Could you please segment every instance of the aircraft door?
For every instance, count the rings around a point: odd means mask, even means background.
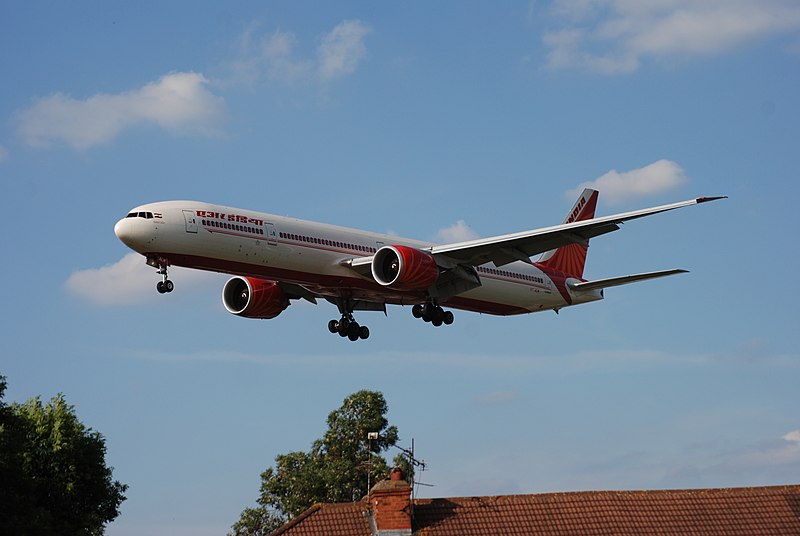
[[[273,223],[265,223],[265,228],[267,235],[267,244],[271,246],[277,246],[277,235],[275,227]]]
[[[188,210],[183,210],[183,213],[186,225],[186,233],[197,233],[198,231],[197,217],[194,211]]]

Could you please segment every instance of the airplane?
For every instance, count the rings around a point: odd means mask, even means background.
[[[561,225],[447,244],[439,244],[195,201],[166,201],[137,206],[115,224],[114,233],[125,245],[142,255],[162,278],[156,285],[158,293],[172,293],[175,284],[168,278],[168,267],[175,266],[232,274],[222,289],[222,301],[227,311],[244,318],[274,319],[295,300],[304,299],[315,304],[320,298],[337,306],[341,318],[329,320],[328,331],[353,341],[369,338],[369,328],[355,321],[354,311],[387,311],[387,305],[410,305],[413,316],[437,326],[453,324],[454,316],[450,308],[494,315],[515,315],[563,308],[603,299],[605,288],[683,273],[679,268],[594,280],[582,278],[590,239],[619,229],[622,223],[654,214],[725,198],[708,196],[650,208],[595,218],[598,190],[585,188]]]

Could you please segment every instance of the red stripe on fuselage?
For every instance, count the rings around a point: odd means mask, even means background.
[[[575,277],[551,268],[541,263],[534,263],[534,265],[544,273],[554,284],[559,293],[569,306],[573,303],[572,297],[567,289],[566,282],[567,278],[573,278]]]
[[[301,285],[311,291],[323,296],[361,300],[398,305],[407,305],[422,303],[427,299],[424,291],[396,291],[359,277],[344,277],[291,270],[200,256],[180,254],[167,254],[156,252],[149,252],[144,254],[147,258],[159,258],[168,261],[169,265],[236,275],[254,277]],[[441,301],[442,305],[470,311],[503,316],[530,313],[530,310],[515,306],[455,296]],[[303,246],[311,247],[308,243]]]

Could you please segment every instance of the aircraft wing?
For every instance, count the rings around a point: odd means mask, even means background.
[[[530,263],[530,257],[572,243],[585,244],[590,239],[619,229],[619,225],[627,221],[688,206],[724,198],[725,197],[701,197],[685,201],[603,217],[584,220],[538,229],[505,235],[431,247],[429,251],[436,258],[446,257],[458,264],[476,266],[492,261],[497,267],[519,260]]]
[[[586,244],[589,239],[617,230],[622,223],[647,216],[693,205],[725,198],[726,196],[717,197],[700,197],[685,201],[603,217],[577,221],[549,227],[492,237],[435,246],[423,249],[430,253],[443,265],[453,267],[458,265],[477,266],[490,262],[499,267],[515,261],[531,262],[530,257],[571,243]],[[345,259],[342,263],[367,278],[371,277],[370,267],[373,256]]]

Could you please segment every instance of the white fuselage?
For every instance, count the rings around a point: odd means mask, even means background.
[[[315,294],[333,299],[351,299],[387,304],[422,304],[426,298],[424,290],[394,290],[381,285],[368,275],[361,275],[345,264],[347,260],[371,256],[382,246],[401,245],[424,250],[431,247],[431,243],[269,214],[192,201],[170,201],[143,205],[134,209],[115,225],[115,233],[127,246],[145,256],[152,265],[173,265],[277,281],[301,286]],[[481,286],[444,299],[440,302],[454,308],[501,315],[517,314],[556,309],[603,298],[601,291],[579,292],[571,291],[565,276],[544,269],[535,263],[514,262],[501,267],[490,263],[476,267]]]

